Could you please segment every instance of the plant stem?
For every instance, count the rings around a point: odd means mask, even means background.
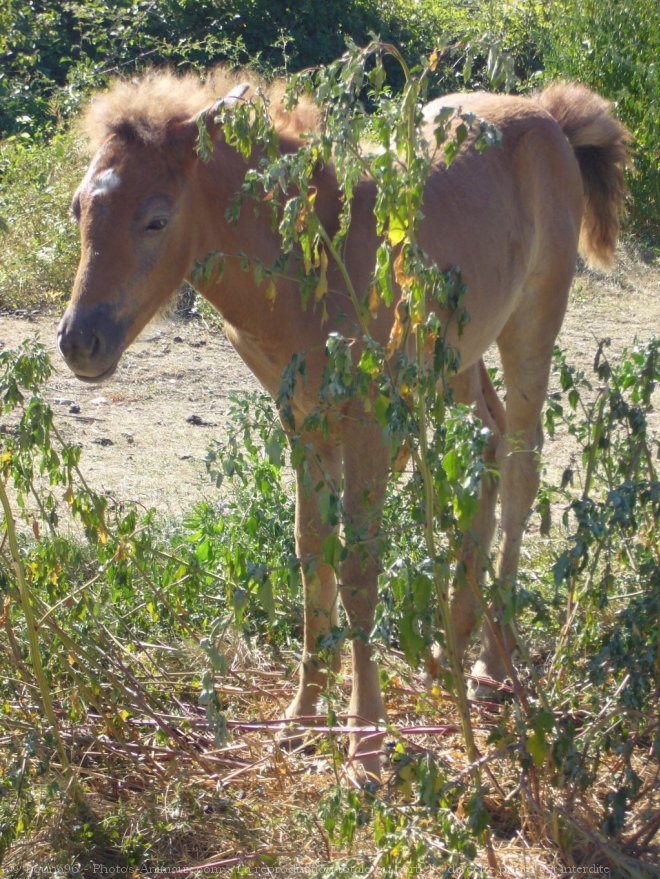
[[[4,510],[5,524],[11,556],[17,579],[20,602],[25,618],[28,635],[30,659],[39,690],[44,714],[50,726],[52,734],[55,740],[60,761],[75,801],[80,804],[84,799],[62,740],[50,693],[50,686],[45,673],[39,643],[38,630],[30,599],[30,591],[27,584],[18,544],[14,518],[4,482],[0,479],[0,501]]]

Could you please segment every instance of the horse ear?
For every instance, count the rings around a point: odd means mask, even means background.
[[[197,144],[200,137],[200,131],[205,127],[208,134],[208,138],[212,140],[218,115],[222,107],[230,107],[236,104],[245,94],[249,90],[249,85],[244,83],[236,86],[226,95],[213,103],[184,122],[179,122],[174,125],[171,131],[172,143],[180,145],[186,150],[191,149]]]
[[[216,101],[203,111],[205,120],[207,127],[215,125],[215,120],[219,113],[221,108],[233,106],[239,102],[250,88],[249,84],[243,83],[236,86],[224,97]]]

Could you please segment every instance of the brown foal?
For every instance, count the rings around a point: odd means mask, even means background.
[[[540,422],[554,343],[561,325],[578,254],[607,265],[612,261],[622,203],[626,134],[603,99],[579,85],[557,84],[529,98],[464,93],[436,100],[423,109],[431,143],[434,119],[443,105],[473,113],[500,128],[502,145],[481,155],[467,143],[449,168],[434,163],[426,189],[419,243],[441,268],[459,265],[468,290],[464,302],[471,319],[462,334],[448,339],[460,351],[460,372],[453,381],[456,398],[472,404],[492,433],[486,456],[498,464],[502,536],[495,571],[499,581],[515,581],[524,524],[538,487],[538,458],[543,440]],[[93,101],[86,122],[96,153],[72,203],[81,236],[81,259],[70,302],[58,330],[59,347],[69,367],[84,381],[99,381],[113,374],[121,355],[196,264],[213,250],[228,254],[223,279],[202,284],[199,290],[222,314],[227,336],[264,387],[277,396],[283,371],[296,352],[305,356],[307,382],[296,390],[292,410],[299,425],[317,405],[328,332],[349,332],[342,279],[335,267],[329,266],[326,321],[315,307],[302,308],[295,282],[278,281],[278,297],[267,303],[262,286],[230,255],[243,251],[269,265],[277,258],[281,246],[268,218],[245,209],[234,226],[224,212],[258,155],[246,160],[227,144],[213,119],[217,83],[202,85],[193,77],[156,72],[136,82],[121,82]],[[322,560],[321,545],[333,528],[321,516],[317,493],[306,491],[301,474],[305,465],[343,495],[343,528],[367,538],[377,535],[390,461],[379,426],[356,399],[337,409],[332,436],[304,435],[307,459],[298,471],[295,536],[304,579],[305,626],[299,688],[287,714],[291,718],[313,714],[328,673],[317,647],[336,619],[338,593],[352,631],[353,686],[349,713],[353,726],[383,722],[386,715],[370,643],[377,593],[378,553],[363,549],[378,542],[362,539],[362,551],[348,551],[337,582],[334,569]],[[462,655],[476,620],[475,600],[466,578],[482,583],[494,527],[497,485],[485,478],[477,514],[451,596],[458,649]],[[345,258],[354,289],[368,292],[378,244],[374,215],[375,183],[365,178],[356,188]],[[340,208],[340,193],[331,165],[318,172],[316,208],[323,225],[333,232]],[[484,625],[475,676],[502,680],[506,672],[490,626]],[[299,148],[298,132],[312,124],[308,110],[274,117],[283,152]],[[366,772],[378,776],[381,736],[351,735],[351,753]],[[507,404],[500,404],[480,358],[493,342],[500,348]],[[196,155],[197,116],[208,106],[206,120],[215,151],[207,164]],[[382,307],[372,333],[383,342],[388,339],[393,315]],[[226,107],[243,98],[243,88],[225,94]]]

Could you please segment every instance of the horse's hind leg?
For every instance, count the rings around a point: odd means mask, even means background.
[[[304,638],[298,692],[286,711],[286,717],[293,718],[316,714],[317,701],[327,681],[327,659],[319,655],[319,644],[337,623],[337,589],[335,573],[332,566],[323,561],[322,544],[329,534],[338,531],[338,522],[324,521],[319,503],[321,492],[331,492],[339,496],[341,489],[341,455],[339,446],[314,442],[314,438],[303,437],[300,441],[305,449],[304,460],[296,474],[296,512],[295,533],[297,554],[302,568],[304,596]],[[285,739],[293,744],[295,739]]]
[[[527,295],[498,338],[506,388],[506,432],[498,451],[501,503],[501,540],[496,570],[497,582],[505,587],[515,585],[525,523],[539,486],[539,462],[543,441],[541,414],[546,395],[553,347],[562,322],[573,271],[573,265],[559,279],[556,273],[552,281]],[[492,608],[497,627],[494,633],[486,620],[482,628],[480,656],[472,671],[475,677],[484,676],[500,681],[506,677],[506,664],[497,641],[510,653],[514,645],[509,628],[501,624],[502,606]],[[477,685],[471,688],[476,697],[489,695],[493,692],[488,687]]]
[[[465,534],[460,559],[450,594],[450,601],[453,630],[458,657],[462,658],[475,625],[478,608],[477,591],[481,591],[485,574],[490,565],[489,552],[495,526],[495,509],[497,497],[497,480],[493,471],[504,425],[504,413],[482,360],[470,369],[451,380],[455,401],[468,404],[475,403],[478,416],[491,433],[484,455],[486,470],[481,480],[479,505],[468,533]]]

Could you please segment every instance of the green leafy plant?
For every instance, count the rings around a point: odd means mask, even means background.
[[[0,551],[0,585],[3,596],[3,785],[0,789],[1,844],[8,853],[37,830],[52,807],[69,809],[55,729],[74,765],[82,764],[91,739],[97,744],[96,771],[77,777],[86,804],[78,810],[70,864],[105,846],[93,862],[140,865],[159,862],[154,839],[171,833],[171,807],[154,806],[152,841],[128,829],[133,818],[125,805],[101,819],[89,811],[99,778],[142,777],[140,801],[161,787],[170,752],[200,779],[221,778],[236,767],[222,762],[228,726],[225,684],[233,678],[232,631],[271,653],[278,663],[296,641],[299,624],[297,569],[290,548],[291,508],[283,438],[270,403],[259,396],[234,401],[227,444],[215,447],[208,464],[227,496],[216,505],[199,507],[184,524],[165,532],[151,517],[114,509],[81,482],[79,452],[61,444],[52,414],[38,392],[50,369],[43,351],[30,342],[16,351],[0,353],[0,398],[3,409],[2,491],[9,498],[9,480],[21,503],[5,504]],[[549,426],[557,431],[564,423],[579,443],[580,455],[564,479],[566,522],[541,594],[558,643],[537,667],[538,683],[526,685],[529,710],[505,705],[499,718],[475,725],[489,773],[481,803],[467,776],[444,758],[445,739],[411,747],[416,734],[392,729],[392,773],[382,791],[361,795],[333,782],[295,822],[305,837],[318,835],[317,813],[334,857],[317,875],[349,875],[367,860],[384,874],[477,875],[475,837],[504,809],[495,781],[506,795],[512,824],[534,835],[533,815],[544,814],[552,845],[568,860],[588,856],[624,876],[653,875],[639,858],[652,843],[658,826],[652,804],[658,744],[657,691],[658,644],[657,443],[649,428],[653,392],[658,380],[658,342],[611,359],[598,351],[594,383],[557,353],[561,390],[550,399]],[[418,525],[415,479],[406,476],[391,489],[384,525],[390,535],[382,578],[378,635],[390,650],[398,645],[414,666],[434,628],[432,576],[424,567],[426,547]],[[34,711],[38,674],[28,618],[36,620],[37,646],[52,705],[50,716]],[[437,704],[418,699],[415,711],[437,723]],[[85,541],[66,536],[70,511],[83,526]],[[178,813],[196,822],[197,807],[187,801],[184,787]],[[6,538],[15,521],[17,552],[10,549]],[[270,581],[275,620],[262,589]],[[342,765],[341,749],[334,748],[333,765]],[[551,710],[542,707],[539,685]],[[400,667],[388,675],[407,677]]]
[[[80,448],[65,443],[40,392],[52,369],[42,346],[32,341],[0,352],[0,407],[4,427],[0,452],[0,499],[2,506],[0,541],[0,584],[6,640],[2,663],[10,662],[16,672],[3,677],[0,699],[3,707],[3,784],[0,788],[0,854],[31,830],[48,802],[70,803],[95,826],[77,768],[90,742],[106,733],[131,761],[132,722],[146,722],[147,737],[164,749],[175,747],[195,760],[196,747],[190,739],[190,718],[197,720],[197,697],[207,712],[209,736],[222,740],[222,706],[207,697],[213,690],[207,676],[222,668],[213,640],[213,600],[196,617],[189,602],[215,586],[218,577],[193,558],[180,558],[157,537],[151,514],[138,518],[135,510],[117,508],[90,488],[79,469]],[[152,683],[154,670],[163,668],[159,642],[166,632],[176,642],[192,638],[188,615],[197,621],[200,634],[190,642],[202,669],[198,681],[190,666],[182,678],[195,695],[189,720],[178,722],[167,709],[169,693]],[[173,651],[185,668],[184,653]]]

